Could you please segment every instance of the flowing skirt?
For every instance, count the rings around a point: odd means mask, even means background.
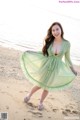
[[[75,79],[75,75],[73,73],[70,68],[68,68],[62,60],[58,57],[54,57],[53,55],[48,57],[43,55],[42,52],[35,52],[31,51],[27,51],[23,53],[21,57],[21,65],[22,69],[25,74],[27,79],[33,83],[33,84],[38,86],[46,90],[51,91],[57,89],[62,89],[70,85],[71,82]]]

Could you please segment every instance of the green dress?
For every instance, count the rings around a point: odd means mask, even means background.
[[[47,58],[47,55],[44,56],[41,51],[36,52],[32,51],[27,51],[22,54],[21,59],[21,65],[22,69],[26,76],[28,80],[32,82],[33,84],[38,86],[44,89],[49,91],[57,89],[61,89],[65,88],[65,87],[70,85],[70,83],[74,80],[76,76],[75,75],[71,70],[70,67],[72,64],[71,60],[70,59],[70,42],[66,40],[63,39],[62,41],[60,53],[57,55],[56,55],[53,53],[52,44],[49,46],[48,51],[49,55]],[[65,56],[65,61],[62,60],[63,56]]]

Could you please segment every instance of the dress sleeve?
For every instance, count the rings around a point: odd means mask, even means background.
[[[70,56],[70,48],[71,46],[69,42],[68,41],[68,45],[65,47],[67,47],[67,51],[65,53],[65,64],[69,67],[73,66],[72,63]]]

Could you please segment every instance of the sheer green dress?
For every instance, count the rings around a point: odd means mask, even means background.
[[[74,73],[71,71],[70,66],[72,66],[72,63],[70,59],[70,42],[66,40],[63,39],[62,41],[60,53],[57,55],[54,54],[52,48],[52,44],[49,46],[48,51],[49,55],[48,57],[43,55],[41,51],[40,52],[38,51],[39,52],[28,51],[24,52],[21,57],[21,65],[22,69],[26,76],[28,80],[32,82],[33,84],[38,86],[46,90],[51,91],[57,89],[62,89],[70,85],[71,83],[75,78],[76,77]],[[65,61],[62,60],[63,56],[65,56]]]

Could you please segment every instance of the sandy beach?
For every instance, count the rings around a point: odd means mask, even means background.
[[[0,46],[0,112],[2,113],[7,112],[8,114],[8,119],[11,120],[80,120],[80,67],[78,66],[74,66],[75,68],[78,72],[78,74],[76,78],[73,82],[73,83],[72,87],[62,91],[58,91],[50,92],[46,99],[45,98],[44,107],[45,107],[43,111],[39,111],[37,108],[42,90],[43,89],[41,89],[34,94],[30,100],[31,101],[27,104],[23,102],[24,98],[27,94],[32,86],[33,86],[25,77],[21,69],[20,64],[20,57],[22,53],[21,51],[16,50],[8,48],[5,48]]]

